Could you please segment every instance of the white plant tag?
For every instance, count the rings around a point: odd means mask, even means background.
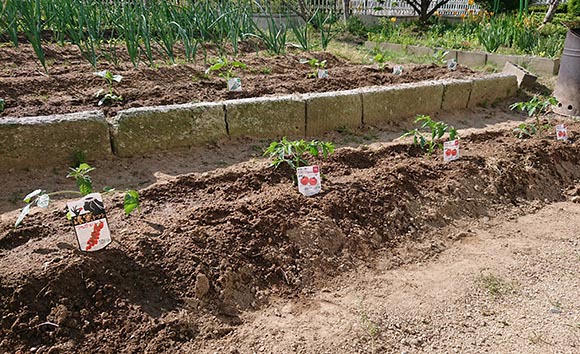
[[[444,142],[443,154],[444,160],[446,162],[448,162],[453,161],[459,159],[460,156],[459,151],[459,142],[457,139],[455,140]]]
[[[402,75],[403,71],[403,66],[401,65],[397,65],[393,67],[393,74],[396,75]]]
[[[568,137],[568,134],[567,129],[564,124],[561,124],[556,126],[556,134],[557,140],[562,140],[567,141]]]
[[[98,193],[92,193],[79,200],[67,203],[79,245],[80,251],[96,251],[104,248],[112,242],[111,236],[101,195]]]
[[[318,78],[320,79],[324,79],[329,77],[328,70],[324,69],[318,69],[317,74],[318,72]]]
[[[321,180],[319,168],[316,164],[313,166],[299,167],[297,170],[298,186],[299,192],[305,196],[311,196],[317,194],[321,191]]]
[[[228,89],[229,91],[238,92],[242,91],[242,87],[241,80],[240,78],[229,78],[227,82]]]
[[[451,60],[447,60],[447,68],[452,71],[455,71],[457,68],[457,63],[455,59],[449,59]]]

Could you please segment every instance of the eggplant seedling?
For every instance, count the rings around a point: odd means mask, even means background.
[[[98,106],[101,106],[106,103],[110,103],[124,100],[123,97],[115,92],[113,87],[114,83],[119,83],[123,78],[121,75],[115,74],[107,70],[103,71],[95,72],[94,74],[99,77],[103,78],[107,86],[107,89],[101,89],[95,93],[95,97],[100,99],[98,102]]]
[[[234,70],[239,69],[247,69],[247,65],[242,62],[238,61],[230,61],[225,57],[221,57],[212,65],[205,70],[205,75],[209,76],[210,74],[215,72],[218,73],[218,76],[228,80],[234,77]]]
[[[447,133],[448,133],[449,140],[455,140],[458,136],[457,130],[453,127],[441,121],[433,121],[431,117],[427,115],[418,115],[415,120],[415,123],[421,123],[421,129],[417,128],[408,131],[401,136],[401,138],[412,136],[414,145],[419,145],[421,149],[426,151],[429,156],[433,153],[436,147],[442,148],[441,138]],[[426,136],[420,129],[427,130]]]
[[[37,206],[43,208],[48,208],[52,196],[67,194],[73,194],[85,196],[93,192],[92,180],[89,173],[96,169],[85,163],[81,163],[77,168],[71,168],[66,178],[74,178],[79,191],[71,190],[67,190],[52,192],[49,193],[41,189],[37,189],[27,195],[23,200],[27,204],[22,209],[20,214],[16,221],[14,226],[18,227],[24,219],[29,213],[32,207]],[[133,190],[127,190],[125,194],[123,207],[126,215],[131,214],[135,209],[140,210],[139,195],[137,191]],[[102,193],[110,193],[115,190],[109,187],[105,187]],[[66,217],[71,219],[70,211]]]

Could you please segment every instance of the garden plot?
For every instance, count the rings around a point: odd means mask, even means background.
[[[450,237],[465,230],[449,230],[471,220],[505,214],[527,213],[544,204],[565,200],[574,190],[563,192],[580,178],[580,150],[575,140],[580,132],[580,123],[567,124],[568,141],[556,141],[555,120],[550,127],[528,139],[517,139],[511,129],[479,131],[461,138],[461,159],[443,164],[442,150],[436,149],[430,157],[410,142],[339,149],[327,159],[313,160],[325,176],[320,194],[309,198],[303,197],[294,186],[289,168],[270,169],[265,161],[239,164],[209,172],[176,176],[140,190],[141,213],[125,216],[122,211],[123,200],[120,194],[105,198],[114,242],[105,250],[88,254],[78,252],[73,230],[65,216],[65,202],[57,202],[49,210],[34,211],[17,230],[12,228],[18,212],[3,213],[0,225],[0,291],[2,316],[0,348],[4,351],[70,352],[172,352],[226,345],[213,340],[234,334],[248,312],[267,307],[272,296],[290,299],[328,286],[337,276],[363,265],[372,266],[380,252],[393,250],[388,263],[393,267],[427,258],[444,250]]]
[[[35,60],[35,53],[29,45],[21,44],[18,49],[7,47],[0,48],[0,77],[2,81],[0,88],[0,98],[5,99],[5,109],[0,116],[20,117],[58,114],[101,109],[110,117],[122,109],[194,102],[219,101],[231,99],[300,93],[336,91],[378,85],[389,85],[427,80],[476,77],[482,75],[461,66],[455,72],[434,64],[404,65],[403,75],[394,75],[391,66],[356,65],[326,52],[308,52],[290,51],[285,55],[271,56],[264,52],[257,52],[250,43],[240,43],[240,54],[234,59],[221,59],[216,50],[208,49],[208,62],[200,61],[173,65],[161,64],[154,69],[144,65],[134,68],[128,59],[117,66],[103,64],[97,71],[83,58],[81,53],[76,47],[68,46],[47,45],[47,58],[51,63],[49,76],[42,72]],[[240,77],[241,91],[228,91],[227,78]],[[94,74],[102,71],[109,67],[110,79]],[[318,69],[327,70],[328,78],[318,78]]]

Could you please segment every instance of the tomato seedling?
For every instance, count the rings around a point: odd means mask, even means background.
[[[441,140],[446,133],[448,133],[449,140],[454,140],[458,138],[457,130],[452,126],[440,121],[433,121],[431,117],[427,115],[418,115],[415,120],[415,123],[421,123],[421,128],[417,128],[408,131],[401,136],[401,138],[412,136],[414,145],[419,145],[421,149],[426,151],[429,156],[433,153],[436,147],[442,148]],[[419,129],[427,130],[428,134],[426,135]]]
[[[289,141],[285,136],[278,142],[272,142],[263,154],[271,159],[271,166],[277,168],[279,165],[284,163],[291,167],[294,172],[296,172],[297,168],[303,166],[307,166],[310,164],[306,159],[306,155],[310,155],[317,158],[322,154],[323,159],[334,153],[335,147],[332,142],[325,142],[314,140],[307,142],[304,140],[299,140]]]
[[[540,117],[542,114],[546,114],[551,111],[551,107],[557,104],[557,101],[553,96],[546,99],[541,99],[536,94],[528,102],[516,102],[510,106],[510,110],[519,110],[523,112],[527,112],[529,117],[535,117],[535,123],[523,123],[513,130],[518,138],[530,137],[548,128],[548,126],[540,124]]]
[[[71,190],[58,191],[49,193],[41,189],[37,189],[26,196],[23,200],[27,205],[23,207],[19,216],[16,221],[14,226],[18,227],[24,219],[29,213],[31,208],[35,205],[42,208],[48,208],[52,196],[66,194],[73,194],[85,196],[93,192],[92,180],[89,173],[96,169],[85,163],[81,163],[77,168],[71,168],[66,177],[75,179],[79,191]],[[133,190],[127,190],[124,199],[124,210],[127,215],[131,214],[135,209],[140,210],[139,195],[137,191]],[[109,187],[105,187],[102,193],[110,193],[115,190]],[[70,211],[67,216],[70,220]]]
[[[123,77],[120,75],[114,74],[107,70],[96,72],[95,71],[95,75],[102,78],[107,85],[107,89],[101,89],[95,93],[95,97],[100,99],[98,102],[98,106],[101,106],[106,103],[111,103],[123,100],[123,97],[115,92],[113,87],[114,83],[120,83]]]

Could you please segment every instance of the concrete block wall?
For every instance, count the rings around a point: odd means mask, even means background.
[[[86,112],[46,117],[16,118],[0,118],[0,169],[35,167],[39,165],[66,165],[70,163],[75,152],[83,151],[90,160],[146,155],[158,151],[167,151],[212,143],[224,138],[246,136],[275,139],[285,136],[294,137],[315,136],[342,127],[357,128],[364,124],[385,127],[411,120],[418,114],[432,114],[440,111],[458,110],[482,104],[488,104],[514,95],[517,90],[517,80],[515,75],[498,74],[469,80],[449,80],[429,81],[385,87],[369,87],[354,90],[273,97],[254,98],[211,103],[203,103],[129,109],[120,112],[108,122],[102,112]]]

